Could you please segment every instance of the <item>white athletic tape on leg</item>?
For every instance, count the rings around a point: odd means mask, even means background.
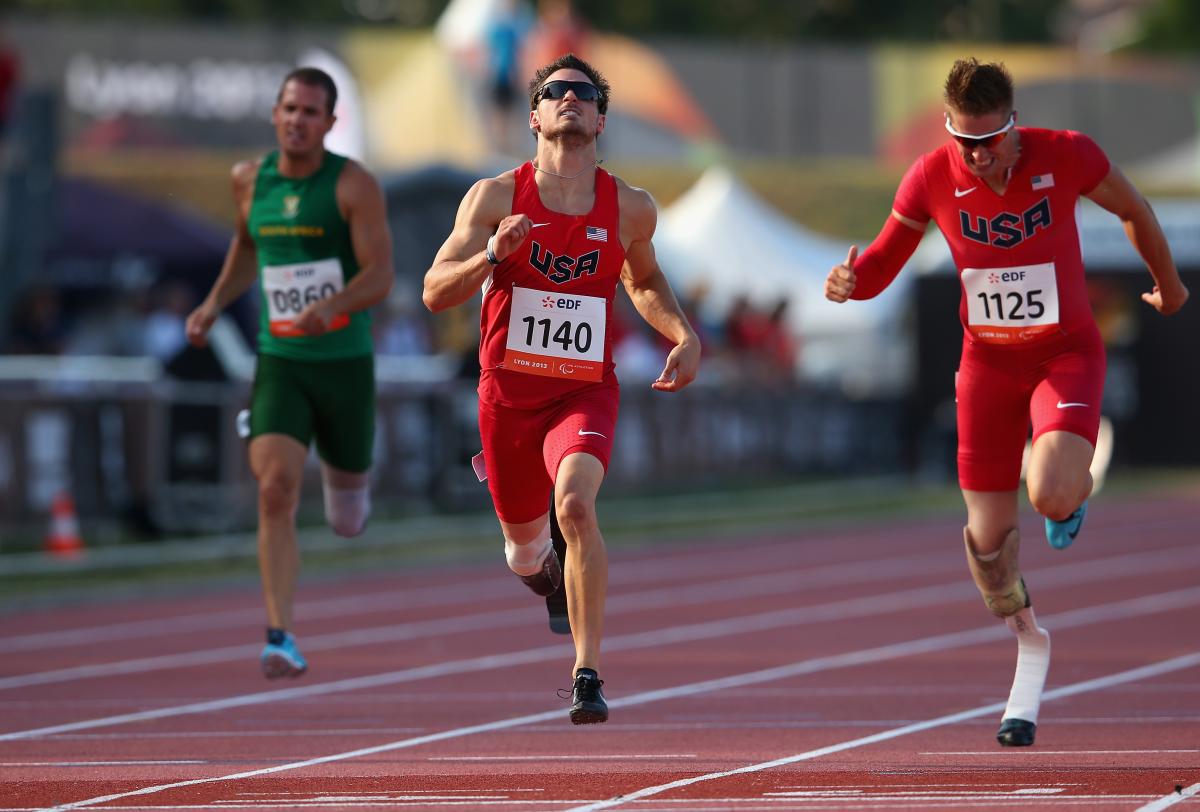
[[[1036,724],[1040,706],[1041,697],[1050,662],[1050,638],[1048,632],[1038,626],[1032,608],[1025,608],[1004,620],[1017,637],[1018,649],[1016,672],[1003,718],[1017,718]]]
[[[359,535],[364,529],[370,513],[370,501],[369,488],[365,486],[355,489],[340,490],[325,486],[324,491],[325,514],[327,522],[337,535],[347,538]]]
[[[533,575],[541,569],[543,563],[552,550],[549,520],[536,538],[525,544],[517,544],[509,539],[505,538],[505,554],[509,568],[515,573],[522,576]]]

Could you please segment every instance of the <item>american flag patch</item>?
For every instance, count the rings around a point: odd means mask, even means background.
[[[586,228],[586,239],[596,241],[607,242],[608,236],[607,228],[588,226]]]
[[[1050,188],[1054,186],[1054,179],[1053,174],[1046,174],[1044,175],[1033,176],[1032,181],[1032,189],[1035,190]]]

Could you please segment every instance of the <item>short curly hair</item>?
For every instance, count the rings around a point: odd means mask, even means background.
[[[956,111],[972,116],[983,115],[997,111],[1011,110],[1013,105],[1013,81],[1011,75],[1003,63],[980,63],[975,57],[957,60],[951,69],[944,86],[944,98],[947,105]]]
[[[586,75],[599,91],[598,110],[599,114],[606,114],[610,93],[610,86],[606,79],[595,68],[585,61],[571,53],[567,53],[536,71],[528,86],[528,90],[530,102],[530,110],[535,110],[540,99],[539,94],[543,84],[548,77],[559,70],[568,69],[578,70]]]

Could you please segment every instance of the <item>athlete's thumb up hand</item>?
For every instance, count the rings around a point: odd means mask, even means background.
[[[826,280],[825,287],[825,295],[828,300],[839,303],[848,301],[856,286],[856,276],[854,272],[854,266],[858,252],[857,245],[852,245],[844,262],[832,268]]]

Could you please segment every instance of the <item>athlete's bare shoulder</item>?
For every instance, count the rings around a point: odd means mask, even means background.
[[[636,238],[647,238],[653,235],[657,221],[657,208],[653,196],[646,190],[630,185],[618,177],[613,176],[617,186],[618,204],[622,225],[622,232]]]
[[[336,191],[339,205],[344,213],[357,210],[363,204],[372,204],[382,199],[383,195],[381,186],[373,174],[355,160],[347,158],[338,176]]]
[[[475,182],[465,195],[459,210],[459,219],[465,218],[471,222],[494,225],[511,213],[513,197],[516,187],[515,170],[510,170],[494,177],[481,179]]]

